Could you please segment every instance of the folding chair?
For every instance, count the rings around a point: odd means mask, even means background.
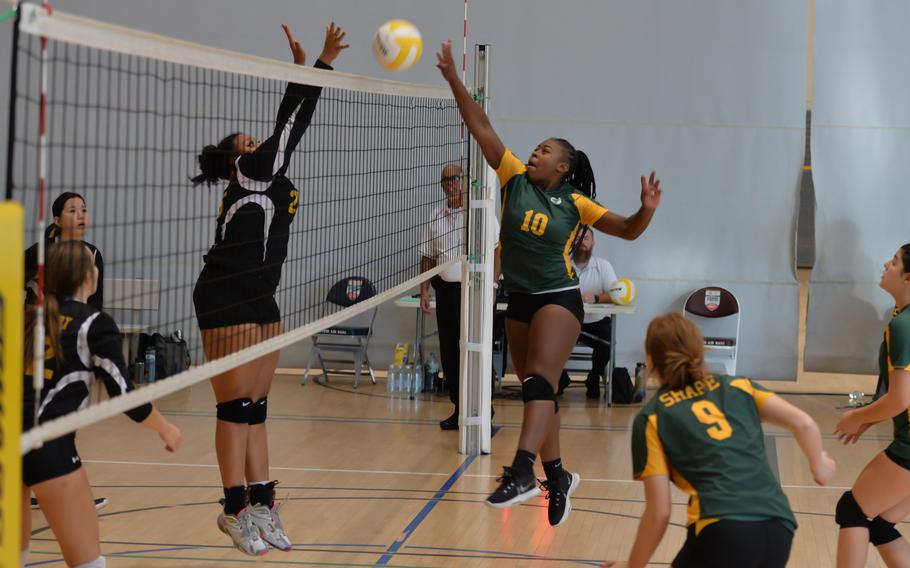
[[[740,320],[740,306],[735,296],[729,291],[723,288],[712,286],[698,289],[688,297],[684,305],[683,316],[695,323],[702,332],[705,341],[706,353],[705,362],[712,371],[732,375],[736,374]]]
[[[371,383],[376,384],[375,374],[368,357],[368,349],[378,309],[372,310],[368,326],[333,326],[311,337],[312,345],[305,373],[300,384],[306,384],[314,359],[318,359],[326,383],[330,373],[354,376],[354,389],[358,387],[364,364],[369,372]],[[356,276],[341,279],[333,285],[327,294],[326,301],[342,307],[349,307],[366,300],[376,295],[375,287],[367,278]],[[353,370],[339,368],[338,364],[353,365]],[[348,358],[338,358],[347,353]]]

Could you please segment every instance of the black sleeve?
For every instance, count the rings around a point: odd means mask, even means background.
[[[259,146],[255,152],[241,155],[237,162],[239,174],[251,180],[262,181],[269,181],[276,175],[284,173],[288,166],[291,155],[309,125],[321,92],[323,88],[317,86],[288,83],[285,93],[278,110],[275,129],[272,135]],[[318,59],[313,67],[321,69],[331,70],[331,67]]]
[[[87,303],[100,311],[103,309],[104,275],[104,264],[101,252],[98,248],[86,243],[91,249],[93,253],[95,264],[98,270],[98,279],[96,292],[92,296],[88,298]]]
[[[100,313],[91,324],[88,334],[88,346],[92,358],[91,363],[96,376],[103,381],[108,394],[112,398],[134,390],[134,386],[127,376],[125,363],[122,350],[122,340],[118,327],[111,317],[104,313]],[[143,422],[152,411],[152,406],[149,402],[125,412],[135,422]]]

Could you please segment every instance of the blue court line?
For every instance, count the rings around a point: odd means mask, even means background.
[[[394,554],[399,550],[418,527],[454,484],[473,462],[477,455],[472,455],[467,458],[434,495],[408,525],[404,530],[401,538],[392,543],[387,549],[385,554],[380,558],[376,565],[381,566],[387,565],[392,559]]]
[[[477,455],[471,455],[461,465],[447,480],[442,486],[427,503],[403,531],[403,537],[397,540],[390,545],[383,556],[379,560],[376,565],[379,566],[387,565],[395,553],[397,553],[407,540],[433,509],[448,492],[455,483],[473,462]],[[491,439],[501,430],[501,426],[494,426],[491,430]]]

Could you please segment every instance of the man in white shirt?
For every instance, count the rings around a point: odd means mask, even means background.
[[[573,252],[573,263],[579,277],[583,303],[612,303],[608,290],[610,285],[617,279],[612,265],[603,258],[592,255],[595,243],[593,231],[587,229],[582,239],[576,246]],[[609,343],[605,344],[586,337],[584,333],[590,334],[607,342],[611,340],[610,316],[586,315],[581,329],[583,334],[579,336],[579,341],[593,349],[592,360],[592,368],[586,379],[586,396],[590,399],[598,399],[600,395],[600,379],[604,375],[610,354]],[[570,382],[568,373],[564,370],[559,382],[559,395]]]
[[[421,283],[421,309],[427,316],[431,313],[429,288],[432,283],[436,298],[436,314],[440,348],[440,361],[449,391],[449,396],[455,408],[451,416],[440,422],[442,430],[458,430],[460,332],[462,263],[456,263],[432,279]],[[464,253],[464,243],[463,170],[459,164],[447,164],[441,172],[441,184],[446,200],[436,207],[432,212],[419,246],[421,273]]]

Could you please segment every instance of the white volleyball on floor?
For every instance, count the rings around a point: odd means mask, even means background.
[[[397,19],[386,22],[378,29],[373,40],[373,54],[379,64],[386,69],[394,71],[402,71],[410,68],[419,60],[422,50],[422,39],[419,30],[410,21]]]
[[[629,305],[635,302],[637,295],[637,288],[634,282],[627,278],[619,278],[609,286],[608,292],[613,302],[619,305]]]

